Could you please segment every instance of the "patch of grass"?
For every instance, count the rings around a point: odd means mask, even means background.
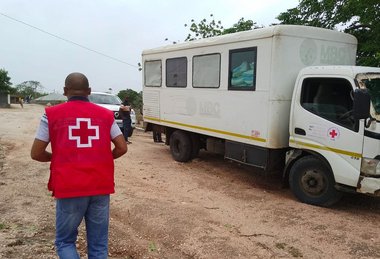
[[[157,251],[157,248],[154,242],[150,242],[148,246],[148,250],[149,252],[153,252]]]
[[[275,246],[277,249],[282,249],[282,250],[286,249],[292,256],[297,258],[298,257],[303,257],[303,255],[300,250],[292,246],[289,246],[285,243],[276,243]]]
[[[233,228],[233,226],[229,224],[226,224],[223,226],[229,229]]]
[[[303,257],[302,253],[301,252],[301,251],[296,248],[292,246],[288,248],[288,250],[290,254],[294,257]]]
[[[4,223],[0,223],[0,231],[4,229],[6,229],[6,225]]]
[[[21,240],[19,239],[15,241],[8,244],[7,243],[7,247],[11,247],[23,245],[25,243]]]

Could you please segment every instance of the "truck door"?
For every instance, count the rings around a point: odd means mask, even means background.
[[[354,87],[354,81],[348,78],[316,77],[304,77],[300,82],[301,87],[298,88],[293,103],[291,124],[290,131],[290,145],[299,149],[306,150],[313,154],[317,154],[328,162],[332,170],[335,182],[355,187],[358,182],[360,171],[360,166],[363,143],[363,133],[364,129],[355,122],[352,112],[353,106],[353,101],[352,94]]]

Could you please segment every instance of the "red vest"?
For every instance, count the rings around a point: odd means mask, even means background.
[[[52,151],[52,158],[50,168],[50,177],[48,187],[56,198],[64,198],[88,196],[109,194],[114,192],[114,164],[111,146],[111,140],[110,131],[114,120],[113,113],[106,109],[86,101],[75,100],[62,104],[47,108],[46,110]]]

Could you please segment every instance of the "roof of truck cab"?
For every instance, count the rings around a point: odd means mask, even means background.
[[[299,74],[300,75],[324,75],[324,76],[328,75],[332,75],[347,76],[353,78],[358,74],[373,73],[380,73],[380,68],[375,67],[355,66],[309,66],[311,67],[306,67],[301,70]]]
[[[352,35],[333,30],[308,26],[294,25],[276,25],[269,27],[234,33],[197,40],[176,44],[174,44],[156,48],[144,50],[141,55],[144,55],[172,51],[202,47],[237,42],[268,38],[276,36],[286,36],[316,39],[325,39],[330,41],[343,42],[356,45],[358,40]]]

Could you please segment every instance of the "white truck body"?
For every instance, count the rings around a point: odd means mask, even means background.
[[[355,63],[357,40],[351,35],[324,29],[302,26],[281,25],[271,27],[210,38],[143,51],[142,55],[144,80],[143,88],[144,118],[148,130],[154,128],[166,133],[174,158],[179,161],[186,161],[197,155],[200,147],[222,152],[227,158],[271,171],[285,166],[284,174],[286,178],[294,162],[305,154],[319,156],[332,173],[335,183],[362,190],[358,185],[362,158],[367,152],[362,143],[370,141],[368,155],[373,158],[379,154],[379,142],[364,138],[364,120],[354,126],[347,122],[341,123],[325,117],[312,109],[315,105],[302,100],[308,94],[302,95],[304,79],[308,77],[309,99],[318,92],[317,83],[335,84],[327,82],[327,78],[333,78],[338,85],[349,85],[353,92],[357,86],[356,74],[369,72],[380,73],[379,69],[353,67]],[[172,133],[180,129],[183,135],[189,134],[190,146],[185,136],[178,139],[178,133],[173,138],[180,144],[185,141],[185,145],[170,144]],[[191,155],[185,153],[177,159],[173,151],[178,153],[182,149],[191,149]],[[380,183],[376,180],[374,185],[368,193],[375,194],[380,188]],[[332,139],[326,137],[331,129],[335,129],[339,136]],[[324,202],[308,202],[322,205]],[[352,108],[352,99],[348,106]],[[204,141],[204,146],[197,143]],[[290,172],[290,177],[296,175]]]

